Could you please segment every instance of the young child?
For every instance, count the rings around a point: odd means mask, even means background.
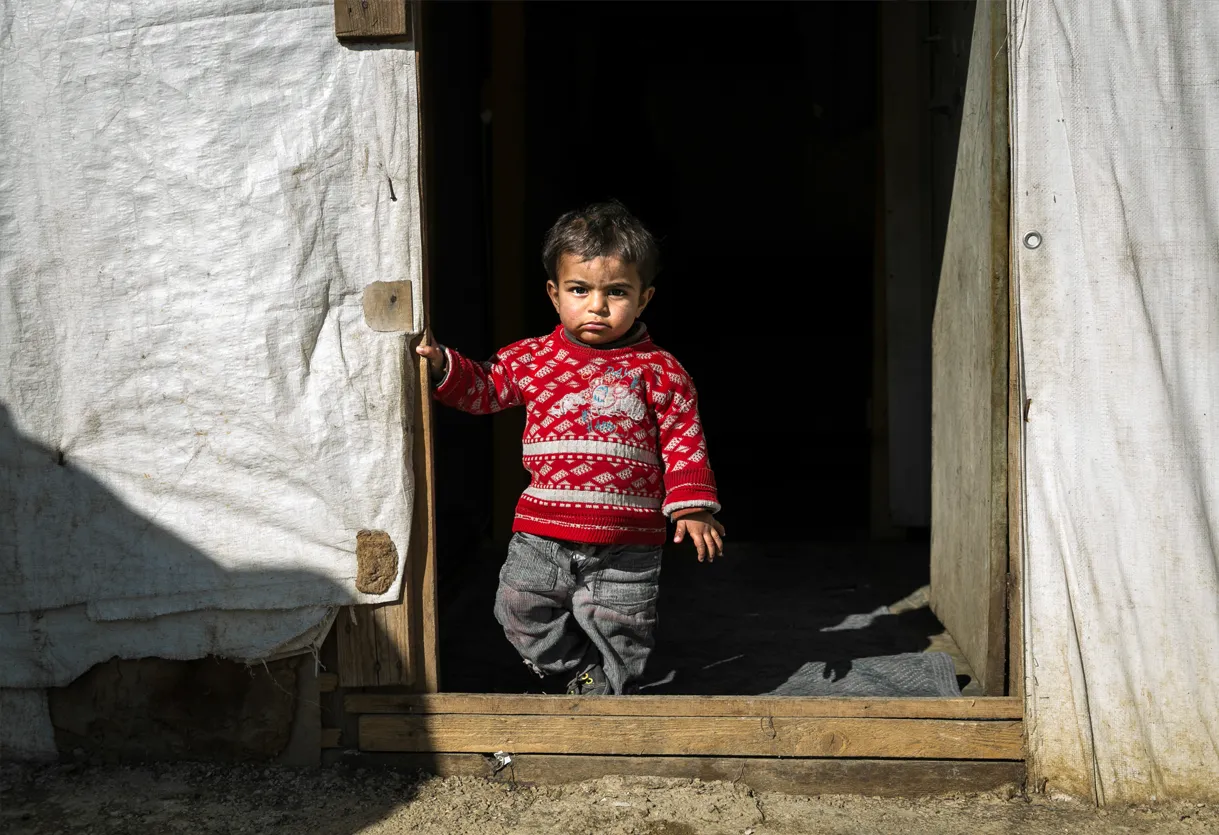
[[[561,322],[550,335],[516,342],[481,365],[428,339],[416,349],[429,361],[439,402],[480,415],[523,404],[527,411],[522,460],[532,480],[517,504],[513,537],[500,576],[494,614],[525,663],[538,675],[576,673],[567,688],[573,696],[633,693],[654,644],[658,582],[667,517],[676,521],[675,542],[692,539],[700,561],[722,555],[724,528],[711,515],[720,509],[691,379],[674,357],[656,346],[638,318],[654,295],[659,252],[652,236],[620,203],[597,204],[562,216],[547,234],[543,254],[549,296]]]

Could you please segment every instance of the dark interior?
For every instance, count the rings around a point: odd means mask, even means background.
[[[888,423],[903,416],[884,412],[884,313],[881,232],[884,216],[879,13],[877,3],[528,3],[516,10],[515,29],[504,28],[511,14],[482,3],[425,3],[423,39],[431,321],[437,339],[481,360],[505,342],[549,331],[556,320],[545,295],[539,245],[548,226],[567,209],[612,197],[623,201],[661,240],[663,268],[645,321],[657,342],[678,356],[696,380],[730,543],[724,559],[700,566],[688,547],[670,547],[665,557],[659,642],[651,666],[657,692],[765,694],[808,659],[846,666],[859,656],[924,651],[943,629],[917,597],[928,581],[928,517],[896,518],[888,510]],[[502,521],[526,476],[509,471],[496,488],[492,460],[519,453],[519,416],[482,418],[436,409],[436,451],[442,686],[448,691],[553,692],[565,684],[530,677],[490,615],[496,576],[507,543]],[[927,273],[938,276],[967,61],[972,2],[928,3],[920,16],[928,80],[924,202],[932,244]],[[850,632],[831,629],[847,617],[905,601],[915,601]],[[518,165],[519,193],[505,193],[495,163]],[[930,449],[929,436],[917,439],[914,459]],[[521,83],[505,94],[502,80],[515,72]],[[519,305],[502,303],[504,292],[519,294]],[[920,401],[929,411],[929,377]]]

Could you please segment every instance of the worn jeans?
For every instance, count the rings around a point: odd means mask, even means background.
[[[662,547],[658,545],[586,545],[517,532],[511,541],[496,595],[495,614],[508,639],[530,666],[544,675],[580,671],[586,664],[600,662],[613,694],[632,693],[653,647],[657,618],[656,606]]]

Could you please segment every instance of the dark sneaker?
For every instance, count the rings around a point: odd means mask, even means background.
[[[567,694],[580,696],[589,695],[605,695],[609,693],[609,685],[603,670],[599,664],[590,664],[583,669],[567,684]]]

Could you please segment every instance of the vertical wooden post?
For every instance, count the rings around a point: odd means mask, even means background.
[[[1018,274],[1014,268],[1017,243],[1012,234],[1014,216],[1011,198],[1011,140],[1013,125],[1005,118],[1003,136],[1007,140],[1002,152],[1008,163],[1005,167],[1008,228],[1006,255],[1008,266],[1008,313],[1007,486],[1008,549],[1007,694],[1024,700],[1026,692],[1024,642],[1024,476],[1023,443],[1025,412],[1019,309]],[[1012,20],[1005,15],[1002,22],[1003,51],[999,59],[1005,62],[1001,83],[995,82],[995,106],[1010,114],[1011,81],[1010,61],[1012,53],[1006,37]]]
[[[432,393],[427,360],[414,354],[412,344],[408,349],[416,360],[418,388],[416,399],[414,442],[412,452],[412,464],[416,486],[411,548],[420,557],[414,561],[411,589],[419,602],[414,608],[418,615],[414,622],[419,648],[415,689],[424,692],[438,692],[440,687],[438,643],[436,520]],[[430,145],[426,120],[425,79],[419,53],[424,48],[422,23],[423,3],[415,0],[411,4],[415,36],[418,133],[420,145],[419,184],[419,205],[421,212],[421,247],[423,314],[425,330],[430,328],[430,274],[428,224],[427,173],[431,168]]]
[[[343,607],[336,624],[339,685],[346,688],[372,686],[409,686],[421,692],[438,692],[439,682],[436,597],[437,588],[436,565],[432,403],[427,361],[414,352],[418,339],[406,342],[404,361],[414,367],[415,389],[409,419],[412,470],[415,490],[409,543],[399,543],[402,561],[402,597],[397,601],[377,605]],[[425,329],[430,325],[427,204],[426,199],[427,144],[425,135],[423,85],[419,60],[415,60],[419,151],[418,179],[421,234],[423,321]],[[408,27],[415,35],[416,59],[420,48],[420,3],[412,2]]]
[[[1009,634],[1007,627],[1009,552],[1009,350],[1009,168],[1006,41],[1002,8],[981,2],[976,7],[956,174],[933,330],[934,409],[933,424],[933,476],[930,601],[933,611],[953,636],[981,683],[985,696],[1004,692]]]
[[[1007,678],[1006,694],[1024,699],[1025,689],[1025,668],[1023,631],[1024,625],[1023,565],[1024,547],[1023,502],[1024,492],[1022,445],[1024,416],[1022,376],[1016,281],[1011,281],[1009,287],[1009,369],[1007,458],[1008,572],[1007,605],[1008,609]],[[1009,263],[1014,264],[1014,254],[1010,254]]]
[[[412,560],[409,591],[417,604],[410,608],[417,613],[412,623],[417,649],[414,657],[418,659],[413,689],[422,692],[438,692],[440,687],[438,653],[437,568],[435,516],[432,403],[427,361],[421,357],[417,367],[420,386],[416,396],[415,423],[416,430],[411,464],[415,475],[415,500],[411,545],[417,559]]]
[[[492,262],[491,289],[493,342],[496,349],[528,335],[521,332],[523,318],[524,214],[526,159],[525,140],[525,7],[519,0],[502,0],[491,5],[492,194]],[[493,534],[497,542],[506,542],[510,534],[515,505],[523,486],[520,443],[525,419],[522,410],[509,410],[493,417],[492,508]],[[539,283],[537,294],[543,293]]]

